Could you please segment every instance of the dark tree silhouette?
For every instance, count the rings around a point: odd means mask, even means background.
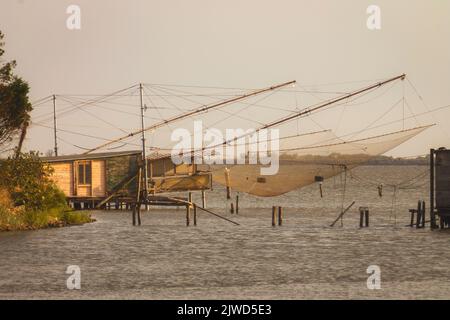
[[[18,144],[16,150],[18,154],[21,150],[22,144],[25,138],[26,132],[30,122],[30,114],[32,106],[28,99],[29,87],[27,83],[19,77],[14,74],[13,70],[16,65],[16,61],[4,61],[2,58],[5,52],[3,39],[4,35],[0,30],[0,145],[9,144],[14,138],[19,137]]]

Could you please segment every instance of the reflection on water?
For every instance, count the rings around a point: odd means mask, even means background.
[[[384,186],[382,199],[378,195],[376,183],[392,184],[410,179],[425,171],[427,167],[363,167],[355,170],[355,178],[347,180],[345,198],[342,193],[344,180],[338,177],[323,183],[324,198],[320,199],[317,185],[276,198],[261,199],[240,194],[240,215],[225,214],[242,225],[236,226],[199,211],[198,227],[185,228],[185,210],[152,209],[149,213],[144,213],[142,227],[132,227],[130,213],[115,211],[95,213],[96,223],[75,227],[27,232],[0,234],[0,298],[141,298],[145,299],[238,298],[300,299],[305,298],[450,298],[450,234],[446,232],[412,229],[404,225],[409,223],[408,207],[414,207],[419,199],[427,199],[427,177],[420,178],[411,189],[398,191],[394,201],[392,188]],[[68,265],[79,265],[81,270],[82,291],[71,291],[66,288],[66,269]],[[208,195],[208,206],[221,214],[225,212],[225,192],[219,187]],[[374,264],[381,267],[381,290],[367,290],[367,267]],[[355,199],[356,205],[344,217],[343,226],[329,227],[342,205],[343,197],[345,205]],[[285,206],[284,226],[271,228],[271,205]],[[359,229],[358,206],[370,206],[370,228]]]

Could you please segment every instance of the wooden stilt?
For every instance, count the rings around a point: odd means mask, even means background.
[[[234,205],[232,201],[230,204],[230,213],[233,214],[234,214]]]
[[[227,168],[225,168],[225,176],[226,188],[227,198],[228,200],[231,199],[231,195],[230,178],[230,170]]]
[[[365,227],[369,227],[369,210],[370,209],[366,208],[365,213]]]
[[[194,221],[194,226],[197,226],[197,207],[194,203],[193,207]]]
[[[272,208],[272,226],[275,227],[276,225],[276,208],[274,205]]]
[[[190,224],[190,206],[188,203],[186,206],[186,226],[189,226]]]
[[[137,205],[136,203],[132,211],[132,225],[135,226],[136,224],[136,213]]]
[[[282,224],[283,219],[282,216],[282,208],[280,205],[278,208],[278,225],[281,226]]]
[[[425,221],[426,223],[425,219],[426,213],[425,215],[426,209],[426,205],[425,201],[422,201],[421,211],[422,213],[422,223],[421,227],[424,228],[425,228]]]
[[[414,222],[415,214],[416,210],[414,209],[410,209],[409,211],[411,214],[410,227],[413,227],[414,226]]]
[[[359,208],[360,218],[359,227],[362,228],[364,227],[364,211],[361,207]]]
[[[240,213],[239,212],[239,194],[237,194],[236,197],[236,214]]]
[[[206,194],[205,190],[202,190],[202,207],[205,208],[206,208]]]
[[[141,226],[141,202],[138,203],[137,214],[137,218],[138,226]]]
[[[417,213],[416,228],[420,228],[421,224],[422,215],[421,210],[421,201],[418,201],[417,209]]]
[[[135,215],[137,214],[138,225],[140,226],[141,224],[141,194],[142,174],[142,168],[139,168],[138,175],[138,181],[137,188],[136,199],[135,212],[133,218],[133,225],[135,225],[135,219],[136,219]]]
[[[435,150],[431,148],[430,153],[430,204],[429,202],[430,210],[430,227],[433,229],[437,228],[435,210]]]

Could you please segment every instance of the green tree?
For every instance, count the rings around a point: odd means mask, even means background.
[[[16,61],[5,61],[2,58],[5,52],[3,48],[5,43],[3,41],[4,35],[0,30],[0,146],[9,143],[15,138],[19,136],[19,142],[17,148],[19,153],[30,121],[30,114],[32,107],[28,97],[29,87],[27,83],[19,77],[15,75],[13,71],[16,65]]]
[[[42,162],[39,157],[37,152],[31,152],[29,153],[21,153],[14,157],[7,158],[0,161],[0,173],[2,178],[0,180],[0,188],[7,190],[11,196],[15,206],[24,206],[28,209],[33,210],[46,210],[54,208],[66,208],[66,202],[64,193],[58,189],[51,179],[53,171],[49,165]]]

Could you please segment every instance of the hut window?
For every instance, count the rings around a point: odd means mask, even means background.
[[[89,161],[78,162],[78,184],[81,185],[90,185],[92,180],[92,169],[91,162]]]

